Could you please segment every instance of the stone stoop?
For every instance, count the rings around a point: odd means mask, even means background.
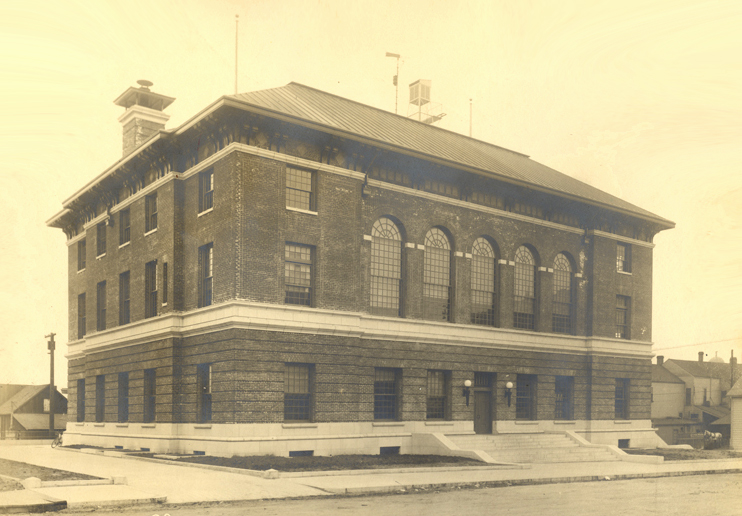
[[[620,457],[609,450],[602,447],[592,446],[583,446],[565,433],[532,433],[534,434],[466,435],[445,435],[448,439],[462,449],[467,450],[480,450],[491,456],[495,461],[515,463],[559,463],[621,461]]]

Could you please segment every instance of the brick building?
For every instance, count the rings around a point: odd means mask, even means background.
[[[593,443],[651,446],[656,438],[650,422],[652,261],[653,235],[675,224],[535,162],[524,155],[294,83],[279,88],[222,97],[176,129],[166,130],[164,109],[175,99],[152,92],[144,81],[115,100],[124,111],[124,156],[68,199],[47,225],[65,230],[69,252],[69,420],[65,442],[219,454],[376,452],[387,447],[411,453],[430,434],[563,432],[570,429]]]

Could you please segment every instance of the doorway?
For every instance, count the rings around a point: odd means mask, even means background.
[[[476,434],[491,434],[493,426],[492,423],[492,386],[494,383],[493,379],[494,373],[475,373],[474,392],[474,430]]]

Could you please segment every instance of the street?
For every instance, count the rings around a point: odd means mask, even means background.
[[[742,474],[715,474],[635,480],[556,484],[499,488],[466,489],[359,497],[334,497],[318,499],[264,501],[214,505],[194,505],[178,507],[118,508],[100,509],[100,511],[130,516],[206,516],[233,516],[248,514],[300,516],[326,514],[369,515],[434,515],[491,514],[514,516],[569,516],[592,515],[610,516],[629,515],[651,515],[655,516],[699,514],[713,516],[737,516],[742,513]],[[91,514],[87,511],[64,511],[64,514]]]

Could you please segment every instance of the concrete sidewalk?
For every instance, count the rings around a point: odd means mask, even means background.
[[[307,497],[334,494],[362,494],[461,485],[496,486],[656,477],[716,473],[742,473],[742,459],[704,461],[678,461],[653,464],[630,462],[609,462],[546,464],[535,464],[525,467],[484,466],[463,468],[456,467],[340,472],[283,473],[278,479],[268,479],[237,472],[208,469],[191,464],[183,465],[163,461],[143,460],[121,455],[91,454],[39,445],[6,447],[0,445],[0,458],[106,478],[127,477],[126,485],[49,487],[32,490],[38,498],[28,500],[29,504],[45,499],[66,501],[69,507],[97,506],[114,503],[120,505],[164,501],[175,504],[185,503]],[[16,492],[0,493],[0,512],[22,496]]]

